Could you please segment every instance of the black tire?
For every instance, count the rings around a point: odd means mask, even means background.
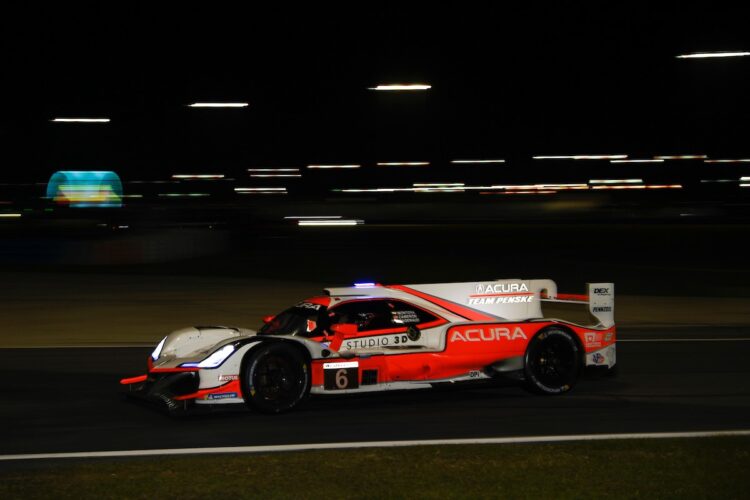
[[[524,371],[525,379],[524,384],[527,390],[538,394],[553,395],[565,393],[571,390],[575,384],[581,371],[581,354],[579,346],[571,333],[560,328],[552,327],[544,330],[534,337],[529,343],[524,359]]]
[[[306,359],[299,349],[287,343],[279,342],[269,342],[251,351],[246,360],[242,375],[242,388],[245,401],[253,409],[262,413],[277,414],[291,410],[306,398],[309,394],[311,383],[310,370]]]

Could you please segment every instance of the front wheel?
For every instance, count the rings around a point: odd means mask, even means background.
[[[306,359],[298,349],[286,343],[274,342],[259,347],[250,353],[244,367],[242,381],[244,399],[251,408],[259,412],[274,414],[281,413],[292,409],[305,399],[309,393],[311,381],[309,368]]]
[[[576,384],[581,366],[581,359],[580,350],[576,341],[568,331],[553,327],[543,331],[532,339],[526,351],[524,372],[526,388],[532,392],[539,394],[553,395],[568,392]]]

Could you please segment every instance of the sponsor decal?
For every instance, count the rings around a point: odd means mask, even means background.
[[[605,334],[604,341],[606,342],[611,342],[614,336],[613,332],[609,332]]]
[[[322,306],[319,304],[315,304],[307,302],[299,302],[295,307],[305,308],[308,309],[319,311]]]
[[[419,318],[414,310],[406,310],[404,311],[391,311],[392,317],[393,322],[397,324],[415,324],[419,323]]]
[[[533,296],[529,295],[527,296],[507,296],[493,297],[489,296],[481,297],[472,297],[468,299],[468,305],[481,305],[504,304],[531,303],[533,299]]]
[[[512,332],[508,327],[479,327],[477,328],[471,328],[460,331],[456,330],[451,333],[450,342],[487,342],[507,340],[510,341],[520,339],[527,340],[527,336],[520,327],[515,327]]]
[[[590,348],[597,347],[601,347],[601,334],[594,332],[586,332],[584,335],[584,339],[585,347]]]
[[[324,389],[329,390],[334,390],[355,389],[359,387],[359,373],[358,362],[334,362],[324,363]]]
[[[233,392],[229,393],[221,393],[209,394],[207,395],[207,399],[211,400],[226,399],[233,398],[237,398],[237,393]]]
[[[239,380],[239,375],[233,374],[221,374],[217,377],[219,381],[230,381]]]
[[[393,345],[401,345],[409,343],[409,336],[406,334],[397,334],[395,335],[388,335],[369,337],[347,340],[343,343],[342,347],[345,349],[360,349],[381,347]]]
[[[592,310],[594,313],[603,312],[610,312],[612,311],[612,307],[610,306],[595,306],[597,307],[593,307]]]
[[[528,292],[528,286],[524,283],[506,283],[484,284],[479,283],[475,288],[476,294],[484,294],[511,293]]]
[[[326,370],[332,369],[349,368],[358,367],[358,361],[354,361],[352,362],[330,362],[324,363],[323,368]]]
[[[313,320],[308,319],[306,322],[306,330],[308,333],[314,331],[317,327],[317,323]]]
[[[596,295],[610,295],[610,288],[608,287],[600,287],[598,288],[594,288],[592,292]]]
[[[592,357],[592,361],[597,365],[602,364],[605,362],[605,357],[600,353],[594,353]]]

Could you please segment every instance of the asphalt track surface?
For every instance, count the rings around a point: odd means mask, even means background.
[[[606,433],[703,431],[747,429],[750,425],[750,328],[684,328],[652,330],[635,329],[620,332],[618,346],[619,376],[582,380],[572,393],[557,397],[533,396],[515,387],[417,391],[370,395],[313,398],[296,411],[274,417],[246,411],[225,411],[180,418],[170,417],[124,399],[117,381],[122,377],[143,373],[150,348],[118,348],[0,349],[3,389],[0,404],[0,454],[13,454],[290,444],[361,441],[498,437]]]

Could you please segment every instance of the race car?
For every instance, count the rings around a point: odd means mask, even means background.
[[[133,394],[160,403],[173,412],[204,406],[242,404],[262,413],[279,413],[293,409],[311,394],[318,395],[425,389],[437,386],[510,380],[535,393],[547,395],[564,394],[573,388],[586,366],[611,370],[616,364],[616,331],[614,319],[614,285],[610,283],[589,283],[585,295],[559,294],[553,280],[508,279],[478,282],[392,285],[361,283],[348,287],[326,289],[322,295],[309,298],[275,315],[264,318],[264,326],[258,330],[216,326],[199,326],[177,330],[162,338],[148,358],[148,374],[120,380]],[[545,301],[587,304],[592,321],[588,326],[542,316],[542,305]]]

